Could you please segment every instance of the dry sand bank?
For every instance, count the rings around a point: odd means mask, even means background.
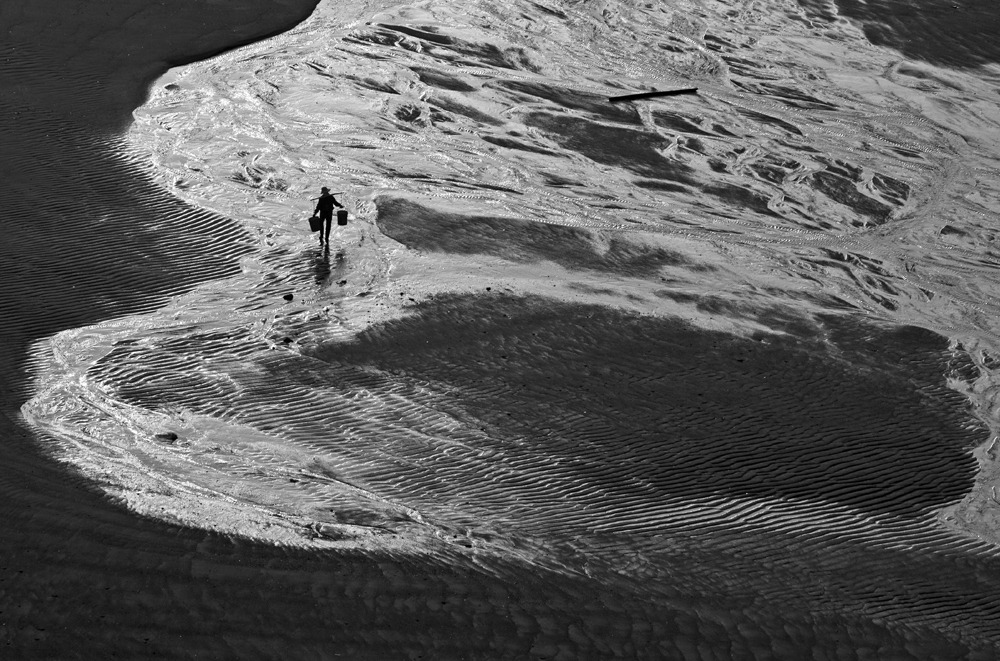
[[[946,92],[924,110],[935,117],[980,82],[914,65],[882,67],[885,56],[866,48],[849,25],[764,38],[766,56],[745,57],[772,18],[736,6],[743,27],[699,6],[674,14],[632,5],[417,6],[327,5],[295,34],[161,79],[126,143],[117,133],[156,71],[289,26],[310,8],[288,5],[288,19],[261,22],[257,7],[197,3],[197,19],[124,4],[120,18],[90,14],[63,23],[25,9],[2,14],[27,42],[59,44],[55,52],[21,51],[6,84],[14,125],[3,208],[27,221],[12,225],[4,267],[19,284],[8,304],[2,492],[0,639],[15,657],[412,658],[993,658],[1000,636],[995,546],[937,520],[975,485],[977,463],[970,451],[988,432],[947,380],[974,396],[989,424],[992,281],[954,276],[975,273],[986,228],[959,206],[993,146],[990,137],[965,148],[955,131],[916,117],[929,70]],[[616,108],[601,102],[610,75],[649,73],[628,43],[632,29],[670,33],[660,66],[708,86],[703,106]],[[319,177],[350,183],[355,222],[331,254],[306,247],[301,201]],[[800,80],[836,80],[805,99],[775,77],[775,68]],[[880,122],[851,127],[887,97],[897,104]],[[906,320],[967,335],[964,350]],[[12,421],[28,394],[34,437]],[[992,116],[977,106],[962,116],[962,131]],[[923,241],[962,243],[921,260]],[[66,113],[64,91],[77,90],[81,111]],[[156,172],[143,168],[136,146],[152,153]],[[21,375],[29,344],[34,391]],[[75,468],[38,456],[39,444]]]

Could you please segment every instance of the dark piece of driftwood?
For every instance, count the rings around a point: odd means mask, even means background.
[[[697,93],[697,88],[684,88],[685,89],[655,91],[609,97],[609,102],[614,103],[661,96],[667,96]]]

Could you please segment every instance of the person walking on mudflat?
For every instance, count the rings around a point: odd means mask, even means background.
[[[320,231],[320,244],[328,244],[329,242],[334,207],[344,208],[329,191],[329,187],[321,187],[321,195],[318,200],[314,213],[319,215],[322,225]]]

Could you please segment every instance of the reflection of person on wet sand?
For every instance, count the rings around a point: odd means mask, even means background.
[[[330,275],[329,246],[321,248],[317,253],[314,262],[314,275],[316,284],[320,285],[324,284]]]
[[[341,277],[346,267],[346,253],[342,250],[336,251],[333,263],[331,266],[330,250],[329,245],[321,245],[320,249],[313,253],[315,255],[313,264],[314,274],[314,278],[317,285],[324,285],[330,278],[331,274]],[[337,283],[342,286],[347,282],[342,280]]]
[[[321,187],[321,195],[318,200],[314,213],[318,214],[323,224],[320,230],[320,244],[328,244],[330,235],[334,205],[338,208],[344,208],[329,191],[328,187]]]

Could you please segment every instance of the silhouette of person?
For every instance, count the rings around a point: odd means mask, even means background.
[[[334,207],[344,208],[329,191],[329,187],[321,187],[321,195],[318,200],[314,213],[318,214],[323,224],[320,230],[320,244],[328,244],[330,235]]]

